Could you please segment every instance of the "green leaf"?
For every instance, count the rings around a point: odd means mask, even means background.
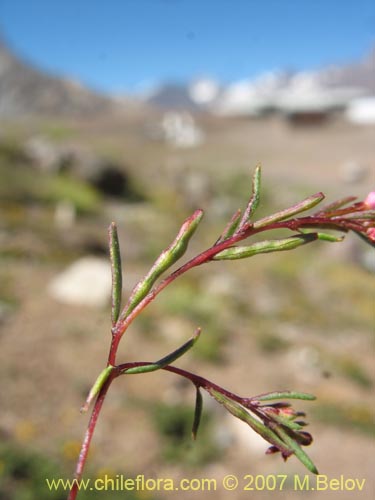
[[[341,235],[342,236],[336,236],[332,234],[320,232],[317,232],[317,238],[320,240],[330,242],[340,242],[344,240],[345,236]],[[309,234],[309,231],[307,230],[300,229],[300,231],[304,234]]]
[[[194,336],[191,338],[179,348],[156,362],[141,366],[138,366],[131,368],[126,369],[120,373],[123,374],[137,374],[150,372],[158,370],[172,363],[177,359],[187,352],[188,350],[192,348],[197,341],[200,335],[201,330],[202,329],[198,328]]]
[[[201,392],[199,387],[197,385],[196,387],[196,397],[195,408],[193,424],[192,429],[192,437],[195,441],[196,440],[197,434],[199,427],[200,424],[203,407],[203,400]]]
[[[150,270],[144,278],[136,285],[126,306],[121,316],[122,320],[126,318],[130,313],[142,300],[148,293],[157,279],[178,260],[183,256],[187,249],[189,241],[195,232],[203,216],[203,210],[196,210],[192,215],[185,220],[173,242],[163,251],[155,262]]]
[[[320,240],[330,242],[340,242],[344,240],[344,236],[339,236],[339,237],[326,233],[319,232],[317,233],[319,241]]]
[[[295,215],[312,208],[321,202],[325,197],[323,193],[319,192],[303,200],[297,204],[282,211],[276,213],[270,216],[265,217],[257,221],[253,224],[254,230],[268,225],[273,223],[287,219]]]
[[[274,412],[272,412],[271,416],[272,420],[276,421],[277,422],[286,427],[290,428],[291,430],[298,431],[303,430],[304,427],[298,423],[293,421],[292,419],[287,417],[283,417],[283,416]]]
[[[252,185],[252,194],[246,208],[241,218],[241,211],[239,208],[234,214],[216,243],[217,244],[222,242],[229,238],[235,234],[237,230],[241,229],[244,225],[248,223],[251,217],[257,208],[259,204],[260,198],[261,174],[261,166],[257,165],[253,176]]]
[[[252,398],[251,397],[251,401],[263,402],[264,401],[270,401],[280,399],[292,399],[307,400],[311,401],[316,399],[316,396],[308,393],[299,392],[293,391],[282,391],[278,392],[274,391],[276,392],[271,392],[259,395]]]
[[[229,222],[225,228],[223,232],[219,238],[216,242],[216,244],[218,244],[233,236],[239,225],[241,218],[241,211],[239,208],[234,214]]]
[[[355,220],[358,219],[364,220],[368,220],[372,221],[373,225],[375,222],[375,210],[367,210],[363,212],[359,212],[345,215],[345,219]]]
[[[81,414],[87,411],[90,405],[94,398],[98,395],[104,384],[105,384],[114,368],[114,366],[110,365],[103,369],[97,378],[90,391],[85,403],[81,408]]]
[[[247,206],[245,210],[241,221],[239,227],[241,227],[247,223],[248,223],[251,217],[259,206],[260,199],[261,177],[261,166],[257,165],[253,176],[252,185],[252,194]]]
[[[113,221],[109,227],[109,245],[111,266],[112,278],[112,311],[111,309],[112,327],[116,324],[119,316],[121,307],[122,287],[122,276],[121,259],[119,243],[117,229],[116,225]]]
[[[237,246],[229,248],[220,252],[213,257],[213,260],[234,260],[251,257],[258,254],[290,250],[311,242],[317,239],[318,237],[316,233],[308,233],[306,234],[293,236],[288,238],[277,240],[268,240],[256,243],[249,246]]]
[[[245,422],[251,427],[267,441],[275,446],[283,453],[287,456],[294,453],[299,460],[313,473],[318,474],[316,467],[306,453],[302,449],[293,437],[291,437],[281,425],[274,424],[272,428],[266,426],[261,422],[250,414],[241,404],[229,398],[225,395],[211,388],[207,388],[208,392],[232,414]],[[271,419],[275,420],[273,414]]]
[[[309,471],[315,474],[319,474],[319,473],[315,465],[309,457],[295,440],[281,427],[277,426],[275,430],[280,437],[287,446],[292,449],[294,454]]]
[[[354,196],[348,196],[333,202],[325,206],[321,209],[319,213],[323,214],[329,214],[334,213],[335,210],[339,209],[345,205],[346,205],[353,202],[358,198]]]
[[[292,451],[280,438],[275,432],[254,417],[239,403],[229,398],[223,394],[211,388],[207,388],[206,390],[235,417],[247,423],[250,427],[267,441],[275,446],[281,451],[289,455]]]

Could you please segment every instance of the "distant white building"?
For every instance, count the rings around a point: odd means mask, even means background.
[[[356,99],[350,102],[346,111],[345,115],[348,121],[360,125],[375,125],[375,96],[371,97],[365,97]]]
[[[290,80],[289,84],[285,90],[279,94],[277,101],[278,108],[285,112],[312,111],[330,111],[340,109],[344,109],[352,99],[362,95],[362,90],[354,87],[328,87],[322,84],[315,73],[304,72],[296,75]]]
[[[196,124],[191,114],[187,112],[179,112],[169,111],[164,114],[161,125],[165,141],[171,145],[178,148],[189,148],[199,146],[204,140],[204,133]]]
[[[209,107],[218,97],[220,93],[220,85],[215,81],[211,79],[207,78],[203,78],[193,82],[189,87],[188,91],[190,97],[198,106]]]
[[[214,112],[220,115],[231,116],[260,116],[272,111],[280,113],[295,123],[319,123],[336,111],[345,111],[352,101],[366,95],[365,89],[358,87],[345,85],[329,86],[323,82],[321,76],[318,72],[302,72],[292,75],[279,71],[266,73],[252,80],[245,80],[231,84],[219,95],[214,105]],[[370,109],[369,102],[363,105]]]
[[[229,116],[258,116],[271,109],[275,108],[279,94],[288,82],[288,75],[284,72],[274,71],[276,72],[267,72],[253,80],[243,80],[229,85],[223,93],[219,97],[214,105],[213,111],[218,115]]]

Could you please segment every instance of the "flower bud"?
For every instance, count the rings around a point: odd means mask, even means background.
[[[375,191],[373,191],[369,193],[364,201],[364,205],[365,205],[367,209],[375,209]]]

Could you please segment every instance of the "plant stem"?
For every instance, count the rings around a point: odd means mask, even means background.
[[[109,386],[115,377],[112,373],[101,389],[96,399],[81,448],[75,471],[75,481],[69,493],[68,500],[75,500],[79,490],[78,486],[81,479],[88,454],[91,442],[96,426],[97,421],[105,399]]]
[[[211,388],[214,389],[230,398],[235,400],[240,403],[244,400],[243,399],[230,391],[226,390],[205,378],[180,368],[176,367],[172,365],[167,365],[161,368],[161,369],[181,376],[189,380],[196,386],[205,389]],[[124,375],[127,369],[128,369],[151,364],[150,362],[131,362],[127,363],[121,364],[115,368],[116,376]]]
[[[235,244],[256,234],[271,230],[286,229],[298,233],[293,237],[302,239],[307,234],[303,229],[328,229],[344,232],[353,231],[370,243],[375,241],[368,228],[374,228],[374,221],[369,222],[368,207],[373,208],[370,201],[358,202],[348,207],[342,206],[356,198],[351,197],[341,200],[310,216],[289,218],[311,208],[320,202],[324,197],[323,193],[318,193],[287,209],[252,223],[250,219],[259,202],[260,176],[259,166],[253,179],[253,193],[241,219],[241,211],[236,212],[227,227],[213,246],[198,254],[166,277],[154,286],[155,281],[185,253],[189,241],[203,214],[202,210],[198,210],[184,222],[175,240],[159,257],[148,275],[138,283],[120,315],[122,282],[120,254],[116,226],[112,222],[109,232],[113,287],[112,298],[112,338],[108,358],[109,369],[104,369],[105,380],[99,377],[99,386],[94,385],[94,392],[87,402],[87,406],[102,383],[89,421],[76,466],[74,482],[69,493],[68,500],[76,499],[94,432],[107,392],[113,380],[119,376],[126,374],[126,370],[147,366],[153,369],[162,369],[183,377],[191,381],[199,393],[199,388],[204,389],[227,408],[231,413],[245,421],[254,428],[254,422],[249,423],[250,415],[245,413],[247,408],[265,424],[262,431],[255,429],[259,433],[271,444],[275,444],[275,435],[271,440],[270,431],[281,423],[270,410],[263,409],[255,398],[242,398],[204,378],[166,363],[176,359],[175,354],[181,355],[180,349],[156,363],[144,362],[133,362],[116,365],[117,350],[122,337],[135,318],[152,302],[161,291],[179,277],[191,269],[205,263],[212,262],[217,254],[226,250],[232,251]],[[315,467],[303,453],[298,444],[306,445],[306,433],[300,432],[294,447],[288,446],[284,449],[277,445],[284,458],[294,453],[311,471],[315,472]],[[292,438],[288,433],[292,427],[289,421],[286,435],[290,442]],[[340,240],[323,234],[328,241],[336,241]],[[303,399],[300,394],[295,393],[297,399]],[[182,347],[189,347],[192,339]],[[316,232],[310,235],[314,236],[319,237]],[[269,245],[274,241],[264,241]],[[275,240],[278,244],[284,240]]]
[[[113,335],[108,360],[108,365],[116,366],[116,357],[118,346],[123,335],[129,326],[134,320],[156,297],[159,293],[177,278],[192,268],[211,261],[214,256],[220,252],[249,237],[261,232],[278,229],[287,229],[295,231],[303,227],[330,229],[343,231],[354,230],[361,230],[360,223],[343,218],[329,219],[323,216],[309,216],[289,220],[276,222],[256,229],[251,225],[246,226],[241,230],[226,240],[222,241],[194,257],[164,279],[147,294],[144,298],[129,314],[124,320],[118,322],[113,330]]]
[[[229,391],[205,378],[180,368],[171,365],[167,365],[161,368],[161,369],[181,376],[189,380],[198,388],[202,388],[209,392],[210,390],[214,390],[222,394],[228,398],[235,401],[244,406],[260,418],[259,408],[259,404],[257,401],[253,403],[251,398],[245,398],[241,397],[236,394]],[[127,369],[143,366],[151,364],[150,362],[128,362],[117,366],[114,371],[116,372],[115,377],[125,374]],[[268,416],[263,416],[266,420],[268,420]]]

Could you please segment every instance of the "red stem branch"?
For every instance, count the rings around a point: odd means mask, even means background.
[[[232,399],[240,403],[243,402],[243,398],[240,397],[230,391],[226,390],[205,378],[180,368],[176,367],[172,365],[167,365],[161,368],[161,369],[181,376],[191,381],[195,386],[204,388],[205,389],[214,389]],[[115,376],[125,375],[124,371],[128,369],[151,364],[150,362],[130,362],[118,365],[114,371],[116,374]]]
[[[68,496],[68,500],[75,500],[79,490],[78,485],[81,480],[89,449],[99,415],[101,410],[109,387],[113,380],[128,368],[147,365],[147,362],[127,363],[116,366],[116,357],[120,340],[129,326],[147,305],[151,303],[160,292],[180,276],[192,268],[211,261],[216,254],[255,234],[270,230],[283,229],[298,231],[303,227],[319,229],[330,229],[344,231],[352,230],[363,233],[363,225],[358,221],[348,219],[340,215],[350,213],[349,209],[336,210],[335,216],[319,213],[314,216],[310,216],[275,222],[271,222],[263,227],[256,228],[250,223],[242,225],[233,236],[216,244],[194,257],[168,276],[150,291],[128,316],[118,322],[112,329],[112,339],[107,363],[115,367],[113,371],[101,389],[95,403],[82,445],[75,473],[75,481]],[[185,377],[198,387],[216,390],[243,405],[244,399],[201,377],[190,372],[169,365],[162,368],[162,369]],[[258,412],[255,404],[252,412]],[[248,399],[246,407],[252,406]]]
[[[186,370],[171,365],[167,365],[161,368],[161,369],[181,376],[189,380],[197,387],[201,387],[206,390],[212,389],[241,404],[258,416],[260,416],[258,409],[258,404],[252,403],[250,398],[243,398],[229,391],[209,380]],[[117,366],[114,371],[115,373],[115,377],[125,375],[124,371],[131,368],[148,365],[152,362],[128,362]]]
[[[259,228],[255,228],[251,225],[247,226],[230,238],[219,243],[206,250],[194,257],[163,280],[153,289],[146,296],[131,312],[124,320],[118,322],[113,331],[113,335],[108,360],[108,364],[115,366],[118,346],[123,335],[129,326],[134,320],[156,297],[159,293],[177,278],[192,268],[208,262],[218,253],[255,234],[270,230],[281,229],[298,230],[302,227],[321,228],[345,231],[352,230],[363,230],[362,226],[356,222],[343,218],[339,218],[332,220],[322,216],[308,216],[300,218],[272,223],[266,226]]]
[[[95,430],[97,421],[105,399],[108,390],[111,383],[115,377],[112,373],[101,389],[95,402],[94,407],[92,412],[81,448],[75,471],[75,479],[67,500],[75,500],[79,490],[78,486],[82,476],[92,438]]]

